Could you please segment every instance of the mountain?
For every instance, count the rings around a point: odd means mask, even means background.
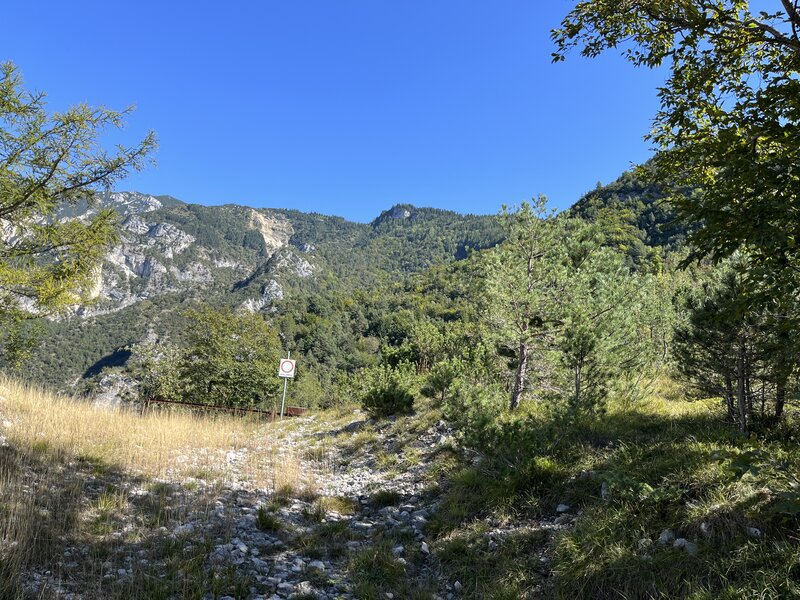
[[[290,309],[301,316],[310,311],[331,311],[325,307],[379,285],[402,281],[407,275],[466,257],[470,251],[494,246],[502,240],[502,231],[495,216],[461,215],[450,211],[401,205],[390,208],[369,224],[350,222],[339,217],[281,209],[256,209],[240,205],[206,206],[185,203],[170,196],[156,196],[133,192],[115,192],[101,196],[96,204],[70,207],[58,215],[63,219],[83,219],[103,208],[113,208],[120,216],[120,242],[106,254],[93,290],[93,302],[60,319],[46,323],[46,341],[37,351],[28,374],[31,378],[61,387],[76,389],[108,368],[123,365],[129,356],[128,346],[148,337],[180,339],[185,309],[199,302],[267,313],[277,317]],[[346,339],[347,331],[342,330],[336,336]]]
[[[71,206],[58,215],[63,219],[84,219],[103,208],[113,208],[120,216],[120,239],[99,267],[91,305],[76,308],[69,316],[45,323],[46,342],[37,349],[27,376],[63,389],[80,390],[112,368],[124,366],[130,355],[130,346],[147,338],[181,342],[186,309],[199,303],[267,313],[281,330],[288,347],[333,376],[337,369],[351,370],[374,360],[374,344],[368,340],[376,330],[390,326],[392,284],[405,282],[409,275],[464,259],[472,251],[492,247],[504,239],[497,217],[464,214],[400,203],[384,211],[371,223],[354,223],[339,217],[282,209],[257,209],[239,205],[207,206],[188,204],[170,196],[156,196],[134,192],[113,192],[100,197],[96,204]],[[653,258],[683,245],[687,231],[678,223],[661,189],[629,171],[614,182],[587,193],[567,213],[601,224],[611,244],[626,252],[633,266],[649,264]]]
[[[624,172],[616,181],[604,186],[600,185],[583,196],[569,211],[570,215],[602,224],[607,235],[612,243],[627,252],[632,262],[638,264],[657,250],[670,251],[678,249],[685,243],[688,232],[687,226],[677,220],[677,215],[667,199],[662,187],[648,181],[634,171]]]

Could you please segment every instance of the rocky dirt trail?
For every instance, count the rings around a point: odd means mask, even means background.
[[[443,422],[436,423],[396,455],[395,436],[387,434],[388,424],[382,427],[361,417],[334,429],[312,418],[296,419],[281,442],[288,448],[303,450],[300,471],[309,474],[309,488],[269,494],[249,489],[246,483],[229,485],[221,492],[217,510],[235,522],[230,541],[215,546],[208,556],[210,565],[235,565],[240,574],[255,580],[249,599],[297,598],[340,599],[359,598],[359,579],[381,576],[381,565],[369,565],[373,561],[383,561],[382,550],[388,548],[397,567],[393,572],[402,574],[405,590],[423,589],[433,596],[453,597],[453,588],[447,584],[437,585],[424,526],[437,508],[436,501],[425,490],[430,486],[429,457],[440,445],[449,443],[449,431]],[[395,468],[380,468],[377,463],[388,456]],[[385,591],[381,596],[388,599],[406,597]],[[414,464],[406,464],[407,454],[414,455]],[[331,443],[332,438],[345,444]]]
[[[263,425],[248,445],[210,454],[198,451],[179,456],[168,476],[157,481],[137,479],[83,464],[71,477],[81,481],[82,518],[92,519],[88,526],[93,536],[65,535],[58,562],[29,571],[25,589],[30,597],[81,600],[100,598],[199,598],[211,600],[239,600],[405,598],[448,600],[462,596],[462,582],[442,577],[436,543],[428,537],[427,527],[441,507],[441,473],[437,470],[443,455],[467,460],[455,443],[447,424],[432,415],[375,422],[358,411],[329,421],[314,415]],[[548,536],[571,525],[576,517],[568,506],[560,506],[550,518],[534,522],[515,522],[487,517],[479,543],[484,552],[492,553],[508,539],[536,530]],[[548,568],[547,544],[537,547],[544,582]],[[264,456],[273,462],[272,474],[264,472]]]
[[[190,452],[177,458],[173,473],[153,482],[78,461],[63,473],[63,483],[73,482],[80,491],[80,509],[58,518],[88,520],[89,536],[67,531],[56,563],[33,568],[26,573],[26,595],[39,598],[89,599],[94,598],[200,598],[212,600],[349,599],[374,596],[387,599],[417,597],[453,598],[460,588],[438,580],[424,526],[437,508],[435,495],[429,493],[431,456],[452,441],[445,422],[422,423],[415,432],[395,432],[392,420],[378,424],[357,411],[333,424],[312,416],[263,425],[262,441],[214,454]],[[275,463],[272,477],[254,473],[253,464],[262,464],[265,454]]]

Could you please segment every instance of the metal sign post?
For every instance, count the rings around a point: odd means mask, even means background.
[[[284,378],[284,384],[282,400],[281,404],[280,417],[282,419],[284,415],[286,395],[288,382],[289,378],[294,378],[295,372],[296,361],[291,360],[291,352],[289,351],[286,359],[281,359],[279,367],[279,376]]]
[[[284,411],[286,394],[287,390],[288,378],[286,378],[285,380],[284,378],[284,383],[282,399],[280,415],[281,420],[282,419],[284,415]]]

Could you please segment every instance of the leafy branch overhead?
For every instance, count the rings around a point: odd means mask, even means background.
[[[579,2],[552,34],[556,45],[555,61],[564,60],[573,48],[590,58],[610,49],[619,49],[633,64],[652,68],[665,65],[670,76],[659,90],[660,106],[649,137],[660,151],[652,162],[654,178],[671,188],[672,199],[685,223],[700,225],[691,238],[695,245],[694,255],[720,258],[742,249],[773,270],[775,282],[794,278],[798,268],[800,225],[800,127],[800,81],[797,76],[800,63],[800,12],[796,1],[784,0],[761,3],[772,10],[756,11],[744,0],[630,0],[624,1],[596,0]]]
[[[25,91],[18,69],[11,62],[0,65],[0,219],[3,243],[0,247],[0,306],[5,317],[24,318],[53,312],[88,299],[100,260],[108,247],[116,239],[115,216],[112,211],[103,209],[79,219],[57,220],[55,215],[59,208],[80,202],[91,203],[98,191],[107,189],[132,171],[141,169],[156,146],[155,136],[151,131],[137,144],[130,146],[118,145],[113,152],[104,150],[99,139],[109,130],[121,129],[130,110],[118,111],[81,104],[60,112],[48,113],[44,94]]]

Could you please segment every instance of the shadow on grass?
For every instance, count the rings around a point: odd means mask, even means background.
[[[472,518],[501,512],[533,517],[552,515],[557,504],[564,500],[579,502],[585,497],[599,496],[601,483],[594,475],[607,471],[624,471],[636,476],[660,478],[671,471],[681,471],[689,464],[701,464],[709,458],[708,452],[695,446],[702,442],[730,443],[735,438],[723,421],[707,414],[662,417],[648,413],[632,412],[627,414],[615,414],[576,423],[525,419],[500,424],[492,423],[483,430],[470,432],[468,436],[478,441],[482,459],[475,464],[460,464],[445,477],[443,503],[461,509],[448,524],[452,527]],[[654,464],[659,467],[648,474]]]
[[[224,524],[190,541],[187,536],[171,534],[166,527],[174,528],[191,516],[208,515],[213,507],[214,494],[201,491],[190,485],[184,487],[155,481],[126,472],[97,458],[71,457],[41,442],[28,447],[0,446],[0,598],[12,600],[35,597],[42,599],[57,598],[73,592],[86,599],[161,598],[204,598],[209,594],[245,597],[252,582],[237,575],[233,564],[209,569],[205,556],[213,547],[212,536],[225,536]]]
[[[440,539],[436,545],[437,558],[451,580],[460,582],[465,597],[498,600],[514,600],[524,598],[542,598],[547,588],[548,566],[543,551],[547,545],[550,533],[544,530],[524,529],[512,530],[501,536],[489,537],[486,528],[476,523]]]
[[[723,464],[713,458],[715,451],[740,447],[746,442],[712,409],[682,404],[687,410],[665,413],[630,410],[572,423],[520,417],[507,424],[490,421],[487,430],[471,433],[484,450],[482,461],[453,468],[444,483],[440,509],[430,527],[450,579],[472,575],[468,586],[462,579],[467,597],[505,597],[499,592],[515,578],[504,571],[503,565],[525,562],[533,550],[552,558],[553,583],[546,595],[569,598],[671,598],[756,597],[759,590],[766,590],[766,597],[788,597],[798,594],[800,543],[796,535],[797,521],[766,520],[762,510],[768,500],[764,491],[734,480]],[[532,536],[533,544],[486,552],[485,522],[552,522],[559,503],[567,503],[578,516],[575,526],[550,536],[540,531]],[[655,542],[665,528],[697,545],[697,555]]]

